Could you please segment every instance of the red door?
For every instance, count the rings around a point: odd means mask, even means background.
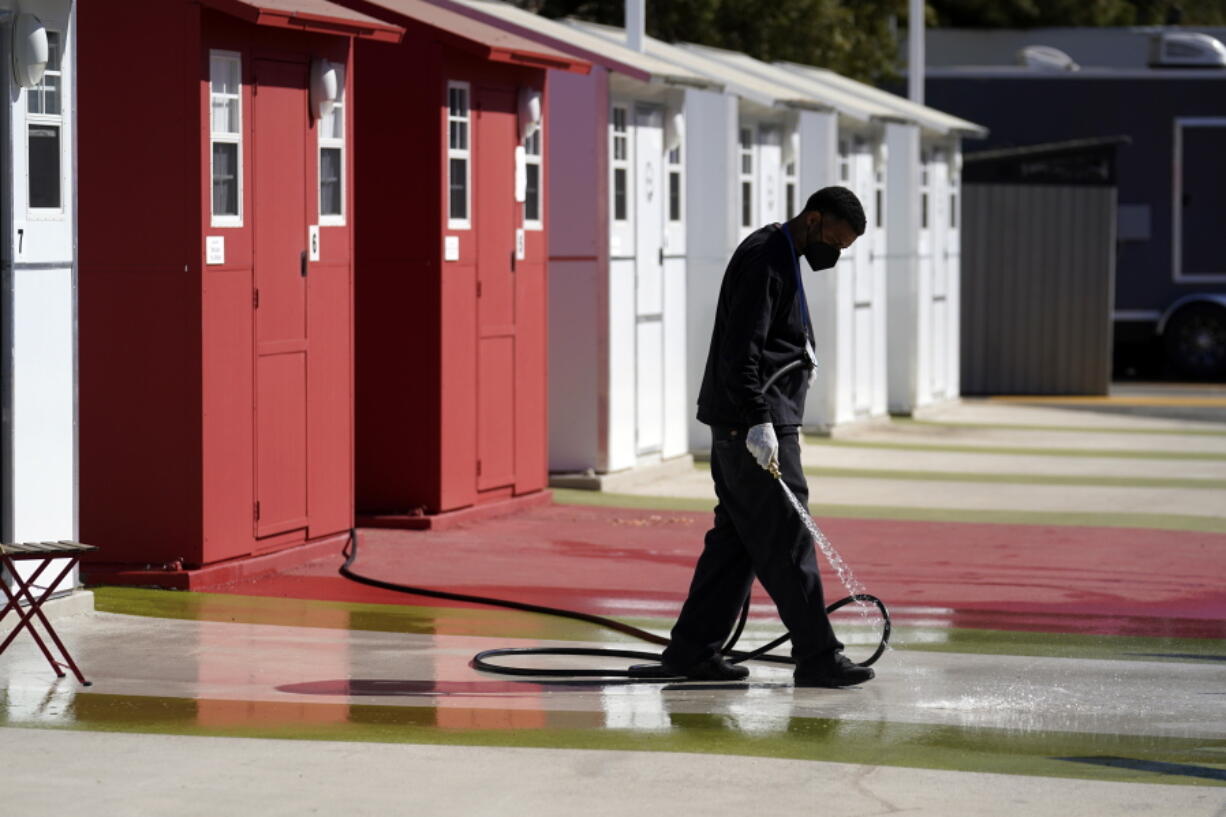
[[[515,227],[514,158],[517,119],[514,93],[506,89],[477,88],[475,182],[478,295],[478,372],[477,395],[478,421],[478,491],[512,485],[515,481],[515,356],[516,334],[514,252]]]
[[[255,433],[256,537],[261,537],[307,527],[307,354],[306,285],[304,256],[307,227],[306,205],[307,71],[304,64],[259,60],[255,61],[255,82],[252,162],[253,174],[254,273],[256,292],[255,325]]]

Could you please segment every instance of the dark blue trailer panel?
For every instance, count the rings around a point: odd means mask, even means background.
[[[1167,332],[1167,351],[1183,359],[1179,367],[1185,374],[1226,375],[1226,198],[1226,72],[1165,70],[1127,71],[1099,70],[1064,73],[957,69],[930,73],[926,82],[926,103],[945,111],[984,124],[991,131],[988,139],[976,146],[986,150],[1076,139],[1128,136],[1132,142],[1118,151],[1118,198],[1120,209],[1115,308],[1118,340]]]

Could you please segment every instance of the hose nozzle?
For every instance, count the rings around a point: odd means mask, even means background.
[[[773,460],[768,465],[768,472],[774,479],[781,479],[781,473],[777,462]]]

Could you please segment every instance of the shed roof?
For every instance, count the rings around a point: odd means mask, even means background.
[[[981,138],[986,137],[988,132],[985,127],[864,83],[844,77],[827,69],[787,62],[776,63],[784,68],[826,85],[859,94],[895,111],[897,117],[918,123],[922,128],[941,134],[951,134]]]
[[[585,60],[520,35],[465,13],[452,4],[434,3],[423,0],[344,0],[351,4],[380,15],[391,14],[390,18],[410,28],[416,25],[428,27],[457,47],[477,54],[492,61],[585,73],[590,72],[590,64]]]
[[[219,11],[255,24],[334,34],[342,34],[390,42],[399,42],[404,34],[403,29],[328,0],[201,0],[202,4]]]
[[[724,63],[731,67],[751,73],[765,80],[793,89],[822,102],[842,115],[861,121],[892,119],[900,118],[894,109],[883,105],[866,95],[818,82],[800,73],[787,70],[781,66],[764,62],[743,53],[698,44],[680,43],[679,47]]]
[[[707,78],[723,86],[726,91],[765,107],[785,107],[827,110],[829,105],[811,96],[714,59],[706,55],[649,37],[644,37],[645,55],[662,60]],[[624,29],[567,18],[566,25],[576,31],[590,32],[602,38],[607,42],[625,47],[626,39]]]
[[[439,4],[475,19],[488,22],[512,33],[569,53],[614,72],[645,82],[660,82],[701,87],[719,87],[717,83],[701,75],[669,62],[611,43],[607,39],[524,10],[501,0],[436,0]]]

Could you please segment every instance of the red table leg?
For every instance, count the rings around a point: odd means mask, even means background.
[[[73,556],[58,556],[45,558],[27,580],[22,580],[10,556],[2,555],[4,565],[17,583],[17,594],[10,592],[5,582],[0,582],[0,588],[8,598],[8,603],[0,614],[1,621],[11,608],[18,615],[19,623],[0,645],[0,654],[4,651],[22,629],[27,629],[59,677],[65,677],[61,667],[67,666],[82,685],[91,685],[87,681],[41,609],[56,587],[69,573],[79,560]],[[68,558],[68,563],[56,578],[46,587],[41,596],[37,597],[30,591],[37,579],[51,562],[52,558]],[[64,658],[64,662],[56,660],[32,624],[36,616]],[[29,612],[23,611],[19,599],[24,595],[29,603]]]

